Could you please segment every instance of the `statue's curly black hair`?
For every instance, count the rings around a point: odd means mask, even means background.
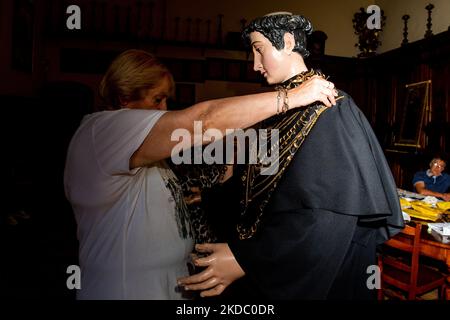
[[[264,35],[278,51],[284,48],[284,34],[287,32],[293,34],[295,41],[295,46],[293,49],[294,52],[298,52],[303,58],[309,56],[309,52],[306,48],[306,36],[310,34],[313,30],[311,22],[303,16],[299,15],[285,14],[275,14],[263,16],[256,19],[249,23],[242,32],[242,37],[246,45],[250,46],[250,33],[256,31]]]

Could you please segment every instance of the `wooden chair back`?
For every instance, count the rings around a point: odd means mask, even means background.
[[[420,262],[421,236],[422,225],[418,223],[414,226],[406,225],[404,229],[397,235],[386,242],[383,246],[396,249],[401,251],[405,257],[399,257],[383,253],[379,255],[378,263],[380,268],[382,288],[379,292],[379,299],[383,298],[383,291],[384,284],[388,284],[401,290],[407,293],[407,300],[414,300],[419,295],[437,288],[445,288],[445,276],[440,277],[441,274],[437,271],[426,268],[421,268]],[[425,275],[427,279],[430,279],[427,284],[422,281],[418,281],[418,277]],[[382,272],[389,267],[389,272]],[[431,278],[427,277],[430,273],[433,277]],[[410,275],[407,281],[405,275]],[[419,287],[418,282],[422,282]]]

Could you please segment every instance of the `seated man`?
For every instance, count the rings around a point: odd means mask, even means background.
[[[443,157],[436,156],[431,160],[430,165],[430,169],[424,171],[420,171],[415,174],[413,180],[413,184],[417,192],[417,193],[428,196],[433,196],[441,198],[445,201],[450,201],[450,193],[447,192],[450,186],[450,177],[447,173],[443,173],[446,165],[446,161],[441,158]]]

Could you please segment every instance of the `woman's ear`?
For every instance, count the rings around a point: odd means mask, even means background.
[[[295,38],[292,33],[286,32],[284,35],[284,48],[285,52],[289,55],[292,53],[295,46]]]

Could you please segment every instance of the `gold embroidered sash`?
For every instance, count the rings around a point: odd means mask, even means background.
[[[278,148],[278,172],[273,175],[261,175],[261,168],[265,155],[258,155],[259,163],[247,165],[246,171],[241,178],[244,189],[244,196],[241,200],[241,215],[237,230],[241,240],[250,238],[255,234],[263,216],[264,210],[280,179],[286,171],[294,156],[303,143],[319,117],[328,107],[319,102],[316,102],[304,108],[291,110],[284,114],[275,116],[266,121],[264,128],[270,129],[279,129],[279,137],[278,141],[271,141],[270,130],[267,137],[269,145],[273,148]],[[320,72],[312,70],[302,73],[284,82],[280,86],[285,89],[290,89],[299,85],[313,76],[318,75],[324,77]]]

